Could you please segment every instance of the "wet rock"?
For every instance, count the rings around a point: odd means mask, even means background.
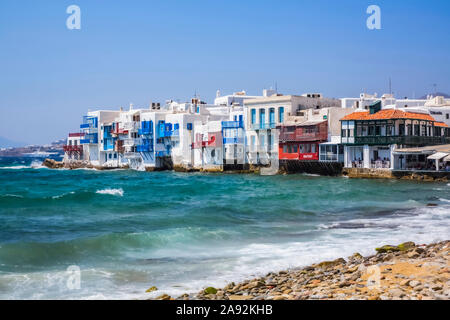
[[[156,286],[154,286],[150,287],[150,288],[146,290],[146,293],[151,293],[149,292],[157,291],[158,290]]]
[[[63,162],[60,162],[53,159],[45,159],[42,164],[44,166],[51,169],[59,169],[64,167],[64,166]]]
[[[208,288],[204,289],[204,294],[207,295],[212,294],[216,294],[218,290],[216,288],[212,287],[206,287]]]
[[[170,296],[166,294],[163,294],[159,296],[155,299],[158,300],[171,300],[171,296]]]
[[[390,245],[385,245],[384,246],[374,249],[379,253],[381,253],[396,252],[401,250],[396,246]]]

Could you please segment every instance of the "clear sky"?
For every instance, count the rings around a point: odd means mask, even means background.
[[[450,1],[386,0],[344,0],[340,1],[304,0],[255,1],[251,0],[165,0],[161,1],[141,0],[0,0],[0,137],[28,143],[46,143],[66,136],[69,131],[78,131],[81,116],[89,109],[126,107],[131,101],[137,106],[147,106],[150,101],[163,102],[168,99],[188,100],[196,91],[205,101],[212,102],[218,88],[224,94],[245,89],[249,94],[258,94],[277,83],[280,93],[299,94],[312,91],[336,98],[359,95],[362,91],[381,94],[388,91],[388,80],[391,76],[393,90],[398,97],[418,97],[433,91],[432,85],[436,82],[438,91],[450,93]],[[67,7],[73,3],[81,8],[81,30],[67,30]],[[366,8],[373,3],[381,8],[381,30],[368,30]]]

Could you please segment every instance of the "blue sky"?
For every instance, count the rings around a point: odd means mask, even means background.
[[[162,102],[168,99],[188,100],[195,92],[211,103],[218,88],[224,94],[244,89],[251,94],[260,94],[261,90],[277,83],[280,93],[299,94],[310,91],[320,92],[330,97],[356,96],[362,91],[382,93],[388,91],[388,78],[392,77],[393,90],[397,96],[417,97],[432,91],[432,84],[436,83],[440,92],[450,92],[450,43],[447,38],[450,27],[450,0],[366,1],[282,0],[278,1],[228,0],[201,1],[99,0],[0,0],[0,136],[28,143],[46,143],[66,136],[69,131],[77,131],[81,117],[88,109],[115,108],[133,103],[138,106],[147,106],[150,101]],[[73,3],[81,7],[81,30],[67,30],[66,25],[66,8]],[[381,7],[382,30],[368,30],[366,9],[371,3]]]

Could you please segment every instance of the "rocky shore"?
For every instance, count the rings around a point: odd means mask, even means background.
[[[376,249],[376,254],[366,257],[356,253],[346,259],[342,258],[332,261],[327,261],[299,269],[270,273],[263,277],[250,280],[238,284],[232,283],[221,289],[209,287],[196,294],[191,295],[185,294],[176,299],[181,300],[323,300],[450,300],[450,240],[438,243],[427,245],[417,245],[412,242],[406,242],[397,246],[389,245]],[[161,300],[175,300],[171,297],[163,293],[155,299]]]

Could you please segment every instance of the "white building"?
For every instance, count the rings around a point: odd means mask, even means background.
[[[289,116],[303,116],[308,109],[318,109],[330,107],[340,107],[339,100],[323,98],[321,94],[306,94],[299,96],[274,94],[270,96],[267,95],[262,98],[247,100],[244,103],[244,118],[246,131],[247,159],[248,163],[255,165],[268,165],[270,161],[278,160],[278,132],[276,128],[284,124],[286,120]]]

